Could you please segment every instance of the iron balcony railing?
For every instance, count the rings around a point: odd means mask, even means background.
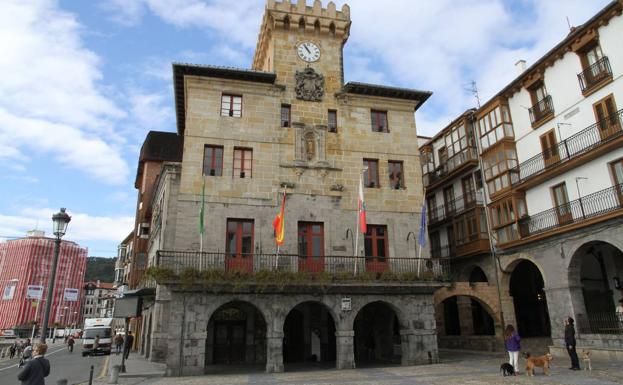
[[[592,87],[604,79],[612,76],[612,72],[608,58],[605,56],[587,68],[577,75],[580,85],[582,93],[583,92]]]
[[[614,114],[588,127],[553,146],[519,164],[518,166],[510,170],[511,174],[511,184],[515,186],[543,173],[548,170],[569,160],[582,155],[602,145],[623,135],[622,126],[623,108]]]
[[[575,223],[623,208],[623,184],[619,184],[614,186],[588,195],[581,198],[536,214],[519,219],[519,230],[522,237],[527,237],[561,227],[570,224]]]
[[[458,168],[464,164],[470,161],[478,161],[477,149],[474,147],[467,147],[460,152],[456,154],[450,158],[444,163],[431,172],[426,174],[425,181],[426,186],[430,185],[444,178]]]
[[[599,313],[587,314],[585,318],[580,319],[579,328],[580,333],[591,334],[623,334],[623,316],[614,312],[607,312],[605,313]]]
[[[451,219],[453,216],[461,214],[466,211],[484,203],[482,194],[474,191],[458,197],[444,205],[440,205],[435,207],[428,212],[429,220],[429,224],[432,224],[443,221],[446,219]]]
[[[217,253],[190,251],[169,251],[159,250],[156,256],[155,263],[156,267],[168,269],[175,274],[179,274],[188,269],[199,271],[219,270],[224,271],[242,271],[248,273],[256,273],[262,271],[276,271],[318,273],[327,273],[337,276],[345,274],[383,273],[388,272],[399,274],[410,273],[415,273],[417,278],[428,279],[434,278],[440,279],[450,274],[450,261],[443,259],[435,259],[400,257],[371,257],[337,256],[310,257],[288,254],[250,254],[236,255],[224,253]]]
[[[552,100],[551,95],[547,95],[530,108],[529,111],[530,119],[532,124],[536,123],[545,117],[554,112],[553,104]]]

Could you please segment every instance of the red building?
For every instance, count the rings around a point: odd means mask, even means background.
[[[55,238],[44,237],[44,231],[30,231],[27,237],[0,243],[0,313],[0,329],[19,327],[30,327],[35,320],[38,324],[42,322],[54,254]],[[63,326],[81,323],[81,308],[88,250],[73,242],[63,240],[61,244],[50,316],[49,327],[57,323]]]

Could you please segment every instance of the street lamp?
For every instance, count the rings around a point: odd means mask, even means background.
[[[51,273],[48,286],[47,298],[41,332],[41,343],[45,343],[47,332],[51,306],[53,295],[55,280],[61,242],[61,238],[65,235],[68,224],[72,218],[66,213],[66,208],[61,208],[60,211],[52,216],[53,224],[53,234],[56,236],[55,243],[54,255]]]

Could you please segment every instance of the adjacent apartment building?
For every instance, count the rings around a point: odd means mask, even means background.
[[[433,255],[451,256],[458,282],[455,293],[442,289],[436,297],[440,336],[463,346],[484,345],[473,336],[480,334],[501,336],[498,327],[492,330],[489,325],[515,324],[523,337],[537,337],[562,347],[564,319],[570,316],[576,319],[581,346],[623,349],[623,333],[614,308],[622,296],[620,278],[623,274],[623,150],[622,111],[617,106],[623,103],[623,48],[619,42],[623,31],[623,1],[614,1],[581,26],[572,28],[567,37],[528,68],[523,60],[516,64],[519,76],[477,110],[467,111],[421,148],[429,217],[429,229]]]
[[[318,0],[308,7],[303,0],[294,3],[267,1],[251,70],[188,64],[173,64],[177,132],[184,149],[180,160],[161,163],[150,201],[140,201],[151,209],[147,243],[147,266],[157,285],[147,280],[137,285],[135,294],[143,296],[141,350],[152,360],[166,362],[168,375],[202,374],[222,365],[236,364],[263,365],[269,373],[283,371],[289,363],[334,362],[337,368],[350,368],[370,362],[429,363],[438,359],[432,295],[448,272],[443,259],[430,259],[426,247],[417,257],[423,190],[414,112],[428,99],[430,92],[362,83],[344,83],[343,50],[351,29],[350,9],[346,4],[339,11],[331,1],[325,9]],[[283,241],[277,248],[274,227],[283,226]]]
[[[43,321],[43,314],[48,293],[48,281],[50,277],[56,239],[46,237],[43,231],[33,230],[25,237],[0,243],[0,285],[3,294],[0,303],[0,328],[5,329],[14,328],[28,330],[32,327],[33,322],[39,324]],[[69,326],[80,323],[81,308],[88,250],[71,241],[61,240],[56,279],[50,310],[49,327],[56,325]]]

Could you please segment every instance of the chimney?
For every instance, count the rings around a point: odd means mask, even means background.
[[[515,63],[516,71],[517,69],[517,74],[520,75],[526,70],[526,62],[524,59],[520,59]]]

